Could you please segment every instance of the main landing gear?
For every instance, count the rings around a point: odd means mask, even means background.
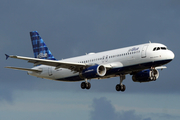
[[[125,78],[125,75],[120,75],[120,84],[118,84],[116,85],[116,89],[117,91],[121,91],[124,92],[126,88],[127,87],[123,84],[122,83]],[[90,89],[91,88],[91,84],[87,81],[87,78],[84,83],[83,81],[81,84],[81,88],[84,89]]]
[[[87,78],[84,83],[83,81],[81,84],[81,88],[83,89],[87,88],[85,89],[90,89],[91,88],[91,84],[87,81]]]
[[[117,91],[121,91],[124,92],[126,88],[127,87],[123,84],[122,83],[125,78],[125,75],[120,75],[120,84],[118,84],[116,85],[116,89]]]

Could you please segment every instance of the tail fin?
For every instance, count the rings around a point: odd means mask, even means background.
[[[33,31],[29,33],[31,34],[30,35],[32,43],[34,55],[35,58],[43,59],[56,60],[46,45],[43,40],[40,36],[38,32],[37,31]]]

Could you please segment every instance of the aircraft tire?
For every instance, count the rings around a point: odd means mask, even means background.
[[[126,86],[123,84],[121,87],[121,91],[124,92],[126,90]]]
[[[81,83],[81,88],[84,89],[86,88],[86,83],[84,82]]]
[[[88,81],[87,85],[88,84],[86,87],[86,89],[90,89],[91,87],[91,85]]]
[[[116,87],[116,91],[121,91],[121,87],[120,84],[117,84]]]

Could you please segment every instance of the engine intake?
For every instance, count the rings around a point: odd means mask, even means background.
[[[106,67],[105,67],[102,65],[94,65],[96,66],[92,66],[85,69],[79,74],[80,77],[84,79],[87,78],[85,79],[90,79],[98,77],[101,77],[105,75],[106,73]]]
[[[146,82],[155,81],[157,78],[158,80],[159,74],[158,70],[154,69],[155,70],[146,69],[148,70],[144,70],[139,72],[135,74],[133,74],[132,79],[134,82]]]

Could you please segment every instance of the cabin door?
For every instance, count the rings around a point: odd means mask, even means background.
[[[145,45],[145,47],[144,45],[141,53],[141,57],[143,58],[146,58],[146,53],[148,46],[149,45]]]

